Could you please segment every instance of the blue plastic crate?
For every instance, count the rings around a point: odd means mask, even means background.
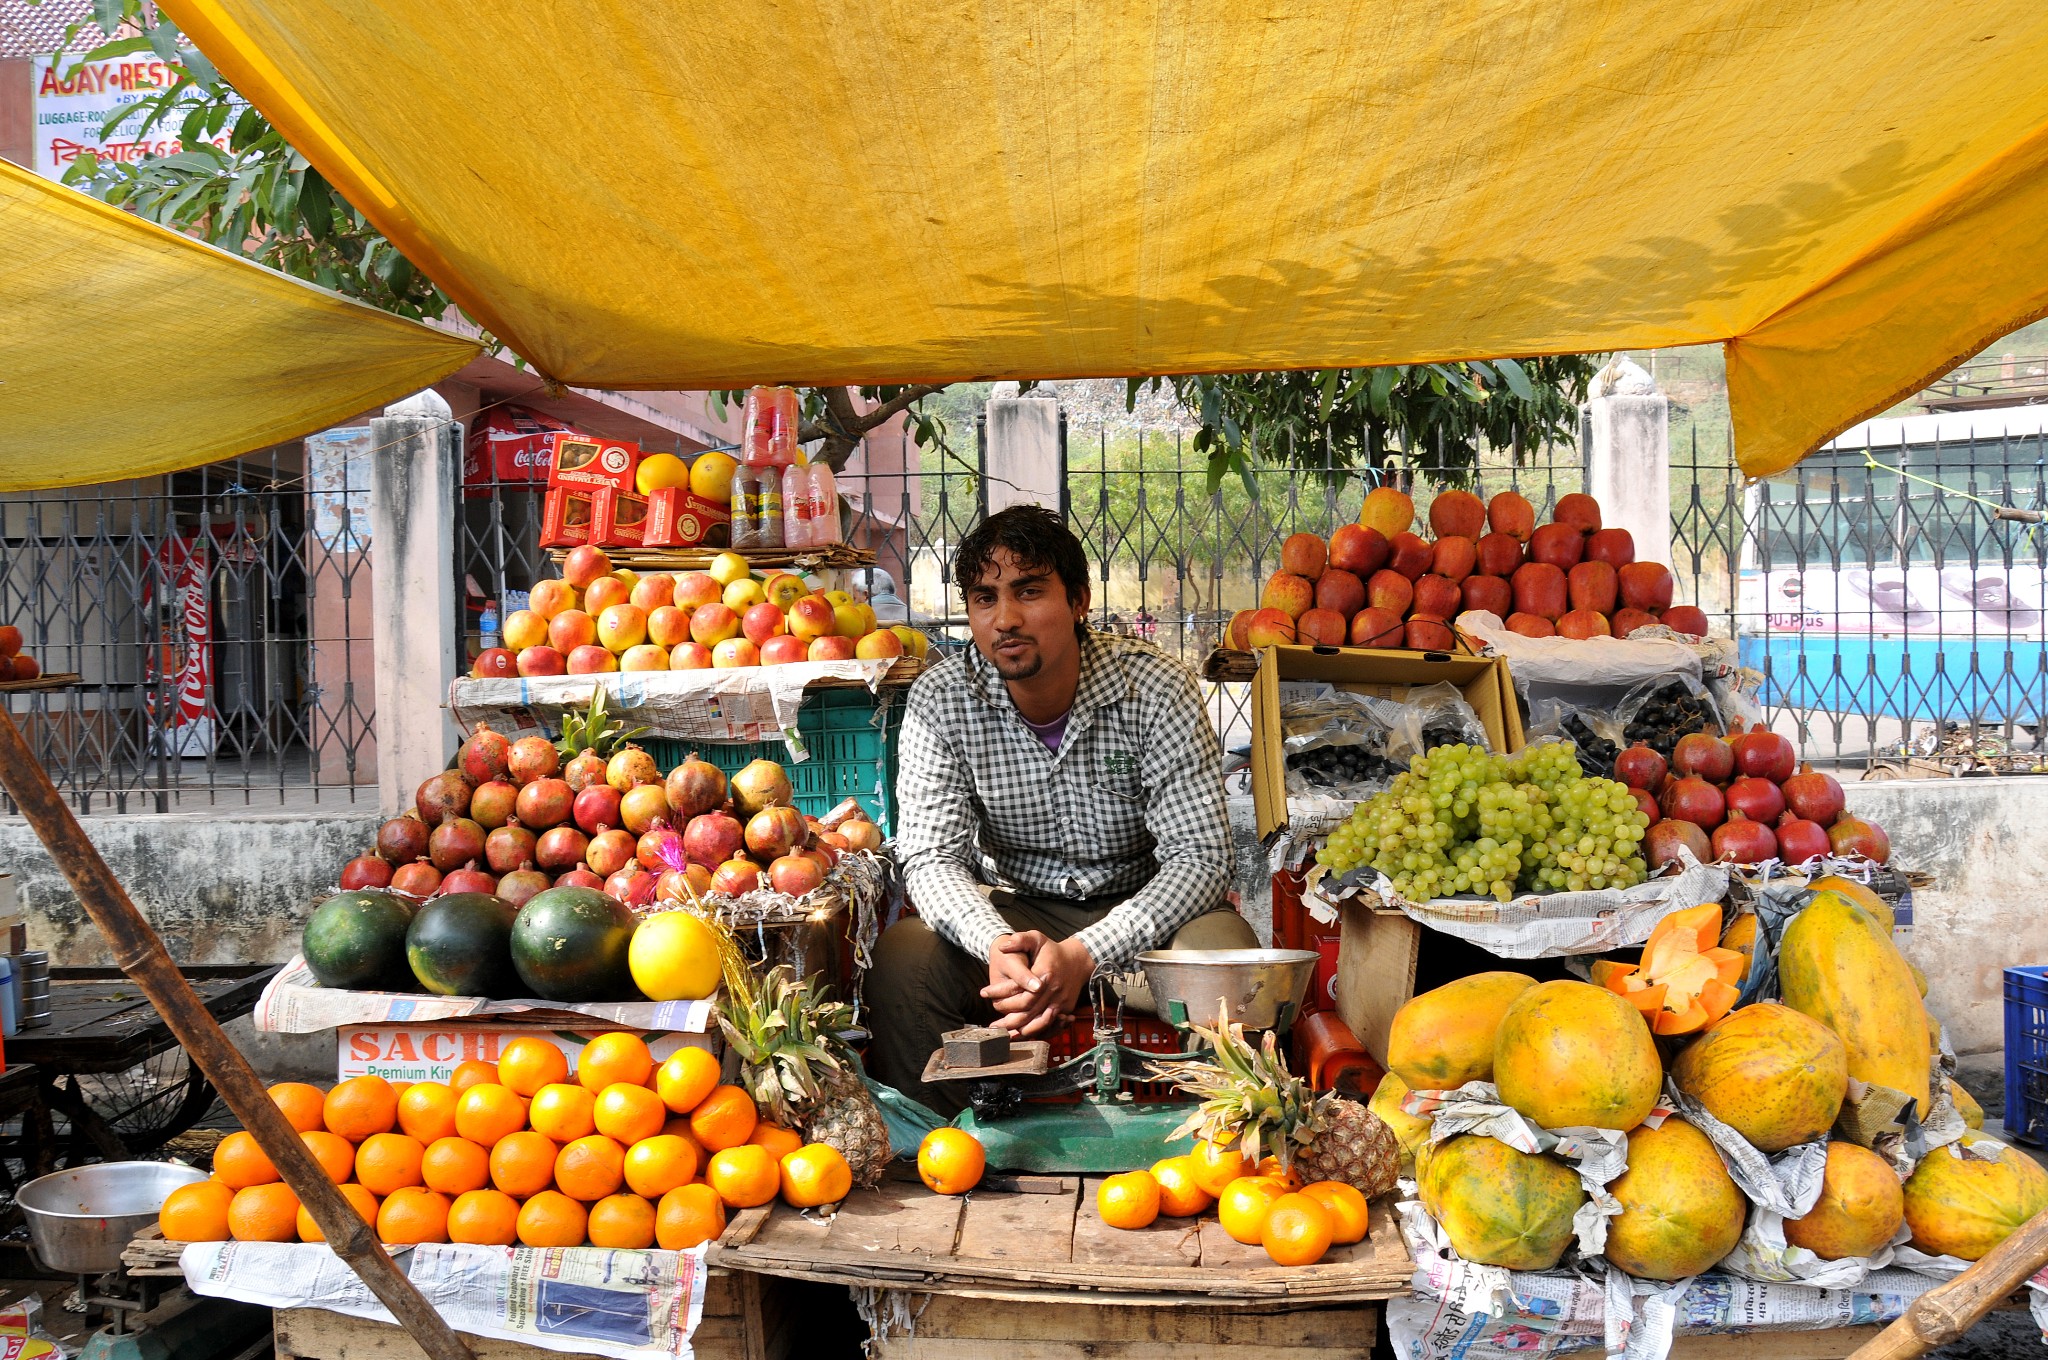
[[[2012,966],[2004,969],[2005,1131],[2010,1136],[2039,1146],[2048,1144],[2048,966]]]
[[[731,775],[757,758],[780,762],[789,774],[798,810],[819,818],[850,796],[856,798],[885,834],[893,834],[894,791],[897,765],[897,742],[904,706],[902,689],[885,689],[874,695],[863,689],[819,689],[807,694],[798,716],[798,732],[809,753],[809,759],[796,763],[782,739],[750,743],[691,742],[661,738],[643,738],[638,740],[665,773],[693,753]]]

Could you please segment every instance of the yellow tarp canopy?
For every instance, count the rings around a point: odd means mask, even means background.
[[[2048,307],[2047,5],[2031,0],[1594,0],[1565,5],[1433,0],[1051,0],[1028,4],[750,0],[683,8],[619,0],[458,6],[424,0],[164,0],[164,8],[315,164],[468,310],[550,377],[609,388],[1135,374],[1345,365],[1727,342],[1739,458],[1750,473],[1770,473]]]
[[[151,476],[227,457],[301,435],[418,390],[456,371],[479,351],[477,345],[334,295],[173,233],[0,160],[0,481],[0,491],[17,491]]]

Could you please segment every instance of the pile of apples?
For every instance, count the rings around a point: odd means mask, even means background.
[[[0,681],[21,681],[37,679],[41,674],[41,668],[34,658],[21,652],[23,638],[19,628],[12,625],[0,625]]]
[[[1576,492],[1559,498],[1551,522],[1538,526],[1531,502],[1512,490],[1484,502],[1466,490],[1439,492],[1429,509],[1430,542],[1414,532],[1414,502],[1400,490],[1381,486],[1366,496],[1357,524],[1341,526],[1327,541],[1309,532],[1293,534],[1282,544],[1280,569],[1266,582],[1258,609],[1234,614],[1227,634],[1238,650],[1293,643],[1449,651],[1456,645],[1449,621],[1465,610],[1485,610],[1501,617],[1509,630],[1528,637],[1624,637],[1638,628],[1660,623],[1690,637],[1706,635],[1707,617],[1695,606],[1672,604],[1675,578],[1665,565],[1638,561],[1627,529],[1602,527],[1602,510],[1594,497]]]
[[[602,549],[583,545],[566,555],[562,578],[540,581],[530,592],[528,608],[512,612],[502,623],[503,646],[482,651],[472,666],[476,678],[768,666],[806,661],[924,657],[929,643],[924,634],[907,626],[880,627],[872,608],[843,591],[813,592],[800,574],[781,571],[758,577],[740,553],[720,553],[704,571],[641,574],[614,566]]]

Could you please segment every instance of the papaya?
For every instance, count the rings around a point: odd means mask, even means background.
[[[1460,1257],[1472,1262],[1521,1270],[1547,1270],[1556,1266],[1573,1240],[1573,1217],[1587,1197],[1576,1171],[1556,1158],[1542,1154],[1526,1154],[1484,1135],[1464,1134],[1437,1145],[1427,1160],[1429,1187],[1425,1200]]]
[[[1678,1055],[1670,1070],[1675,1085],[1763,1152],[1774,1153],[1825,1135],[1835,1122],[1848,1087],[1848,1048],[1835,1032],[1811,1017],[1778,1003],[1758,1003],[1736,1010],[1714,1024]]]
[[[1747,954],[1753,954],[1758,933],[1759,918],[1751,912],[1739,915],[1727,925],[1719,941],[1721,947]]]
[[[1928,1253],[1976,1261],[2048,1205],[2048,1173],[2025,1153],[1975,1133],[1967,1133],[1961,1142],[1982,1151],[1998,1150],[1997,1160],[1981,1160],[1964,1154],[1953,1144],[1934,1149],[1925,1156],[1904,1185],[1904,1213],[1914,1247]]]
[[[1842,893],[1821,892],[1789,922],[1783,934],[1778,957],[1782,1002],[1830,1027],[1847,1045],[1849,1076],[1903,1093],[1927,1110],[1930,1094],[1929,1019],[1904,958],[1868,910]]]
[[[1927,995],[1929,984],[1924,972],[1909,959],[1907,964],[1915,983],[1917,991],[1924,1001]]]
[[[1807,887],[1816,892],[1837,892],[1863,907],[1880,925],[1885,936],[1889,939],[1895,927],[1895,916],[1892,906],[1866,884],[1838,875],[1828,875],[1810,882]]]
[[[1952,1102],[1968,1128],[1981,1129],[1986,1115],[1981,1105],[1971,1094],[1952,1079],[1946,1079],[1946,1087]]]
[[[1623,1209],[1609,1223],[1605,1255],[1618,1268],[1637,1279],[1674,1280],[1696,1275],[1712,1267],[1736,1245],[1744,1226],[1747,1204],[1711,1142],[1692,1124],[1673,1116],[1657,1127],[1638,1126],[1628,1133],[1627,1170],[1608,1187]]]
[[[1456,980],[1411,999],[1397,1011],[1390,1026],[1386,1066],[1412,1090],[1453,1090],[1469,1081],[1492,1079],[1494,1040],[1502,1016],[1516,997],[1536,983],[1533,978],[1521,973],[1499,971],[1482,973]]]
[[[1782,1223],[1786,1241],[1828,1260],[1869,1256],[1890,1242],[1901,1224],[1905,1211],[1904,1193],[1898,1175],[1884,1159],[1868,1149],[1848,1142],[1829,1142],[1820,1197],[1805,1216]]]
[[[1664,1076],[1653,1038],[1640,1012],[1612,991],[1586,983],[1562,979],[1533,985],[1513,1001],[1500,1023],[1493,1060],[1494,1079],[1504,1102],[1545,1128],[1594,1127],[1622,1130],[1634,1129],[1655,1106]]]
[[[1387,1125],[1399,1144],[1402,1175],[1413,1175],[1415,1150],[1428,1140],[1431,1119],[1407,1114],[1401,1107],[1401,1102],[1410,1091],[1398,1075],[1388,1071],[1383,1077],[1368,1103],[1368,1109]]]
[[[1641,1011],[1657,1035],[1694,1034],[1727,1013],[1734,1005],[1749,968],[1748,956],[1718,944],[1722,930],[1722,911],[1716,902],[1672,912],[1659,921],[1645,943],[1640,962],[1634,966],[1604,962],[1591,971],[1594,981],[1621,996]]]

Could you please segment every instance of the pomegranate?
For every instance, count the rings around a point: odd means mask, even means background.
[[[566,782],[558,778],[544,777],[520,787],[516,800],[517,819],[527,826],[542,829],[552,828],[568,821],[575,796]]]
[[[1725,802],[1730,812],[1740,811],[1745,818],[1769,826],[1777,821],[1784,812],[1786,804],[1778,785],[1767,779],[1743,776],[1731,782],[1724,791]]]
[[[541,833],[537,839],[534,856],[536,864],[543,869],[557,871],[573,869],[582,866],[590,839],[581,831],[571,826],[557,826]]]
[[[527,900],[552,886],[551,879],[543,872],[529,864],[504,875],[497,885],[496,895],[516,908],[524,905]]]
[[[667,870],[657,877],[656,895],[658,900],[690,902],[712,890],[712,872],[703,866],[692,863],[679,870]]]
[[[1726,742],[1708,733],[1692,733],[1680,738],[1674,747],[1671,762],[1673,769],[1682,776],[1695,776],[1710,783],[1726,782],[1734,774],[1734,754]]]
[[[507,874],[533,861],[537,843],[537,835],[515,821],[491,831],[485,840],[485,861],[495,873]]]
[[[1801,764],[1797,773],[1783,781],[1782,790],[1787,807],[1800,818],[1820,824],[1824,828],[1830,826],[1844,810],[1845,800],[1841,785],[1831,775],[1813,770],[1810,764]]]
[[[838,832],[848,840],[851,849],[855,851],[879,851],[883,842],[883,836],[879,827],[873,822],[856,818],[840,824]]]
[[[484,723],[479,723],[475,731],[461,747],[458,757],[458,765],[463,774],[474,784],[480,785],[492,781],[504,779],[508,770],[508,760],[511,742]]]
[[[763,809],[748,820],[744,830],[745,845],[752,856],[762,861],[771,861],[803,846],[808,838],[808,828],[802,815],[795,807],[776,806]]]
[[[389,886],[392,891],[414,898],[425,898],[435,893],[442,880],[442,873],[429,861],[422,859],[396,867]]]
[[[717,809],[725,803],[728,793],[726,776],[714,765],[699,759],[693,754],[668,774],[665,789],[669,804],[678,819],[683,820]]]
[[[511,821],[516,813],[516,803],[521,791],[518,786],[498,778],[478,786],[472,797],[469,815],[488,830],[495,829]]]
[[[1859,855],[1880,864],[1888,863],[1890,849],[1888,836],[1877,824],[1851,815],[1843,815],[1828,828],[1828,837],[1834,854],[1845,858]]]
[[[428,825],[416,816],[406,815],[390,819],[380,825],[376,838],[376,851],[379,856],[395,866],[412,862],[425,855],[430,832]]]
[[[644,750],[635,746],[628,746],[615,753],[606,764],[606,782],[622,794],[641,785],[660,785],[662,778],[653,758]]]
[[[1726,811],[1724,795],[1719,788],[1696,776],[1689,776],[1670,783],[1661,801],[1666,818],[1688,822],[1705,830],[1711,830],[1723,822]]]
[[[348,861],[340,872],[338,886],[343,890],[350,890],[386,887],[391,881],[393,871],[390,863],[376,854],[365,854]]]
[[[669,818],[670,810],[663,787],[658,783],[647,783],[630,787],[620,799],[620,818],[622,826],[637,836],[651,830],[658,823],[665,823]]]
[[[813,844],[827,853],[835,863],[838,855],[850,851],[851,845],[847,838],[840,833],[828,831],[814,833]]]
[[[656,878],[635,863],[606,878],[602,891],[629,906],[650,906],[655,900]]]
[[[683,832],[685,852],[690,861],[710,867],[720,866],[743,852],[744,839],[741,824],[733,817],[722,812],[712,812],[692,818],[686,825]]]
[[[482,858],[486,833],[481,826],[467,817],[450,817],[432,831],[429,838],[428,855],[433,865],[444,873]]]
[[[806,855],[785,855],[774,860],[767,871],[770,884],[776,891],[795,897],[801,897],[821,886],[824,880],[824,873],[813,859]]]
[[[636,844],[635,857],[642,866],[653,872],[660,873],[686,861],[683,849],[681,835],[664,823],[658,823],[654,828],[641,835]]]
[[[1665,758],[1639,740],[1618,755],[1615,765],[1615,777],[1631,789],[1653,790],[1668,768]]]
[[[440,884],[439,895],[474,892],[495,895],[499,883],[496,875],[477,869],[473,863],[445,875]]]
[[[620,811],[621,797],[618,791],[603,783],[597,783],[586,787],[576,794],[572,806],[572,818],[576,825],[588,833],[594,834],[603,827],[621,825]]]
[[[1731,811],[1726,821],[1714,831],[1711,840],[1715,859],[1741,864],[1756,864],[1778,857],[1778,844],[1768,825],[1750,820],[1738,811]]]
[[[832,857],[822,850],[814,848],[808,848],[792,852],[792,857],[810,859],[817,867],[821,875],[829,874],[833,861]]]
[[[416,807],[421,821],[431,828],[438,827],[447,816],[463,817],[468,814],[474,785],[460,771],[448,770],[431,777],[420,785],[416,793]]]
[[[1804,819],[1789,811],[1777,822],[1776,833],[1780,858],[1791,864],[1802,864],[1815,858],[1829,853],[1831,848],[1826,829],[1815,821]]]
[[[712,879],[712,891],[736,896],[754,890],[762,885],[762,871],[753,861],[742,858],[735,858],[720,864],[714,872]]]
[[[1648,819],[1651,824],[1661,820],[1661,808],[1656,796],[1647,789],[1639,788],[1630,788],[1639,809]]]
[[[590,787],[604,783],[606,771],[606,761],[589,750],[585,750],[570,760],[562,769],[562,776],[576,792],[580,793]]]
[[[590,839],[585,855],[585,862],[592,872],[608,877],[625,868],[635,860],[636,838],[628,831],[614,828],[602,831]]]
[[[1688,851],[1701,863],[1709,862],[1713,857],[1711,842],[1706,832],[1692,822],[1676,819],[1667,819],[1652,823],[1642,843],[1644,859],[1655,870],[1680,858],[1679,851],[1681,847]]]
[[[604,880],[586,868],[577,867],[560,874],[555,880],[555,887],[580,887],[603,891]]]
[[[1761,723],[1756,723],[1749,731],[1734,739],[1733,748],[1736,768],[1740,773],[1780,783],[1794,775],[1797,756],[1790,742]]]
[[[766,807],[790,804],[793,800],[792,786],[784,767],[773,761],[758,758],[735,774],[730,781],[732,799],[739,816],[749,818]]]
[[[554,745],[544,737],[530,736],[513,743],[508,754],[508,770],[514,782],[525,785],[557,775],[560,768],[560,755]]]

